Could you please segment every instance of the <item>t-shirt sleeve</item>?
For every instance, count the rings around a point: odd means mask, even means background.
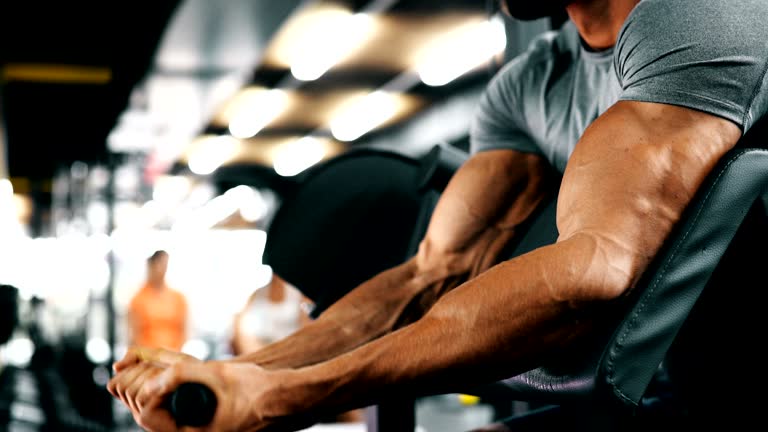
[[[523,118],[524,114],[521,105],[523,97],[521,81],[526,70],[526,66],[530,60],[530,54],[525,53],[505,65],[493,78],[482,95],[474,114],[470,129],[470,153],[475,154],[482,151],[504,149],[510,149],[528,153],[540,153],[539,147],[528,132]]]
[[[622,87],[621,100],[629,100],[673,104],[709,113],[733,121],[745,132],[765,113],[768,106],[768,89],[766,85],[766,70],[768,56],[768,0],[643,0],[635,8],[626,21],[619,35],[614,59],[617,75]]]

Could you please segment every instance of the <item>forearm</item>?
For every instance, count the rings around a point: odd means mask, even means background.
[[[288,401],[283,400],[281,406],[297,412],[307,411],[324,413],[357,406],[364,406],[390,395],[419,395],[460,391],[469,387],[515,375],[537,365],[546,355],[564,347],[589,330],[591,321],[585,314],[574,309],[569,302],[554,295],[560,289],[555,285],[575,283],[575,273],[562,272],[565,266],[582,264],[568,258],[584,248],[577,244],[581,240],[544,248],[527,255],[496,266],[443,297],[424,318],[416,323],[328,362],[291,372],[286,375]],[[552,262],[559,262],[558,267],[553,269]]]
[[[317,318],[286,338],[271,344],[261,350],[237,357],[233,360],[252,362],[269,369],[302,367],[324,361],[342,354],[420,318],[444,291],[456,285],[448,275],[438,275],[419,271],[414,259],[381,273],[363,284],[337,302]]]

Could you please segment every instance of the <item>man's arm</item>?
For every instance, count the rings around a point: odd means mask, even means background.
[[[417,320],[445,293],[493,265],[504,247],[514,235],[516,227],[528,217],[546,195],[549,188],[546,162],[536,155],[509,150],[489,150],[472,157],[457,171],[438,202],[426,234],[416,255],[405,263],[375,276],[352,291],[333,305],[318,318],[286,338],[251,354],[236,357],[226,362],[234,367],[258,366],[269,369],[295,368],[318,363],[337,356]],[[114,365],[118,373],[108,384],[109,391],[128,405],[136,413],[150,391],[144,389],[144,383],[159,371],[152,370],[152,361],[167,364],[183,363],[191,358],[157,350],[129,350],[125,357]],[[248,380],[239,377],[240,385],[250,385]]]
[[[235,361],[252,362],[269,369],[301,367],[327,360],[417,320],[431,307],[438,298],[467,279],[475,276],[495,263],[504,247],[514,235],[515,228],[528,217],[545,196],[548,180],[546,162],[536,155],[509,150],[495,150],[481,153],[470,158],[455,174],[437,204],[424,239],[415,257],[402,264],[379,274],[357,287],[312,321],[290,336],[253,353],[237,357]]]
[[[558,206],[558,225],[561,235],[557,243],[504,262],[447,294],[418,322],[328,362],[293,371],[278,371],[265,378],[267,389],[275,382],[281,390],[265,392],[255,407],[255,418],[266,424],[292,418],[297,413],[332,411],[339,408],[372,403],[374,395],[459,391],[463,387],[508,377],[539,365],[546,356],[575,341],[589,331],[592,315],[631,289],[651,261],[710,170],[742,134],[736,125],[711,115],[676,106],[636,102],[619,102],[591,125],[578,144],[564,176]]]

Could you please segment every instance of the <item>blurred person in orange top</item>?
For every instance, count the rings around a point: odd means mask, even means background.
[[[175,351],[180,351],[187,338],[188,307],[186,297],[180,292],[169,287],[165,278],[170,254],[163,250],[157,250],[147,260],[147,278],[145,283],[134,296],[129,305],[128,313],[129,343],[133,346],[163,348]]]

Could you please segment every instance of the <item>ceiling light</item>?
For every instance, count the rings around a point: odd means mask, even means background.
[[[359,101],[351,106],[331,122],[331,131],[334,137],[341,141],[353,141],[391,118],[397,111],[397,104],[393,95],[383,91],[376,91],[369,94]]]
[[[13,195],[14,192],[12,183],[7,179],[0,179],[0,200],[6,199],[10,199]]]
[[[316,137],[307,136],[293,142],[286,144],[279,149],[274,160],[274,168],[277,173],[282,176],[294,176],[321,161],[326,154],[326,149],[324,143]]]
[[[225,195],[232,195],[237,202],[241,217],[248,222],[255,222],[262,218],[268,212],[267,204],[259,191],[252,187],[245,185],[240,185],[226,191]]]
[[[176,176],[164,175],[158,177],[155,181],[153,187],[153,200],[157,203],[163,205],[173,205],[182,202],[189,193],[192,186],[191,182],[187,177],[181,176]]]
[[[291,73],[296,79],[304,81],[316,80],[335,64],[348,54],[366,38],[372,27],[372,19],[368,14],[360,13],[353,15],[346,11],[336,11],[330,13],[305,31],[302,41],[296,48],[291,65]]]
[[[199,141],[191,153],[188,163],[190,170],[194,173],[200,175],[206,175],[210,174],[220,166],[234,156],[237,151],[239,144],[237,140],[231,137],[225,136],[217,136],[215,137],[207,137]]]
[[[193,210],[178,219],[173,223],[172,230],[177,232],[182,231],[202,231],[210,229],[218,223],[224,220],[239,210],[239,204],[235,195],[231,194],[224,194],[213,198],[201,207]]]
[[[419,76],[424,83],[431,86],[440,86],[448,83],[479,66],[495,55],[503,51],[506,45],[506,35],[504,25],[500,18],[496,17],[493,19],[467,29],[459,30],[452,33],[438,44],[429,48],[416,69]]]
[[[229,131],[235,138],[246,139],[254,136],[264,127],[278,116],[285,109],[288,104],[288,96],[285,91],[278,89],[274,89],[267,91],[260,91],[243,103],[234,114],[229,125]]]

